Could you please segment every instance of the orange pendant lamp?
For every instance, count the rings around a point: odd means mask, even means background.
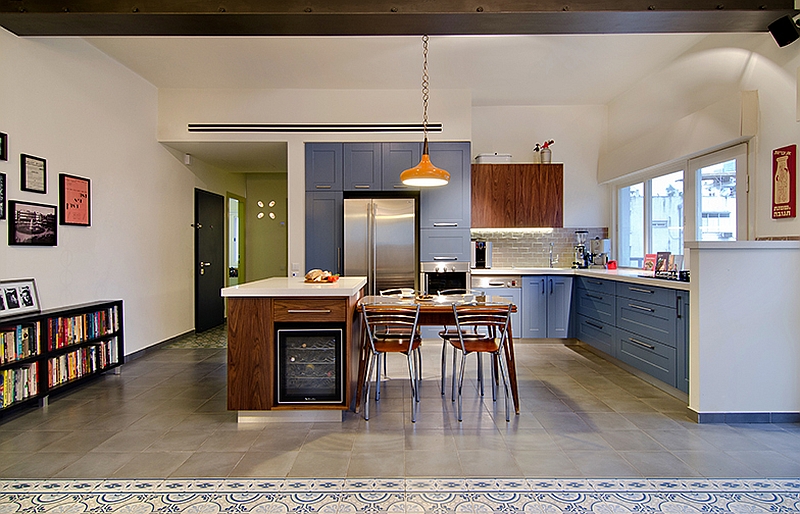
[[[403,171],[400,175],[401,182],[406,185],[420,187],[432,187],[445,185],[449,183],[450,175],[446,170],[435,167],[432,163],[429,155],[427,133],[427,126],[428,120],[427,111],[429,96],[428,83],[429,85],[427,65],[428,43],[429,36],[422,36],[423,48],[423,68],[422,87],[423,109],[423,132],[424,138],[423,151],[420,163],[414,167]]]

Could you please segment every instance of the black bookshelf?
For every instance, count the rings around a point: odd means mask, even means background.
[[[24,408],[47,403],[49,395],[75,387],[121,365],[124,361],[123,304],[121,300],[93,302],[0,319],[0,419]]]

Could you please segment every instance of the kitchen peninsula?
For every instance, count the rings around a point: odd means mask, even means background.
[[[227,398],[228,410],[239,410],[239,421],[267,418],[280,419],[327,420],[341,419],[340,411],[350,409],[356,389],[358,366],[358,319],[356,307],[367,277],[342,277],[333,283],[306,283],[303,278],[276,277],[222,289],[221,295],[228,300]],[[304,384],[312,381],[319,385],[323,391],[318,395],[307,394]],[[278,348],[283,342],[289,350]]]

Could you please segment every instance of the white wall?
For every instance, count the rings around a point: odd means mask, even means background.
[[[422,110],[419,90],[237,90],[161,89],[159,94],[158,139],[163,142],[190,141],[274,141],[287,142],[288,234],[288,255],[290,266],[305,272],[305,165],[304,142],[316,141],[420,141],[420,135],[403,133],[350,134],[336,133],[287,134],[239,133],[220,134],[210,133],[188,133],[187,123],[420,123]],[[430,95],[429,118],[431,123],[442,122],[443,132],[429,135],[430,141],[471,141],[471,94],[463,90],[433,90]]]
[[[58,247],[19,247],[0,242],[0,278],[36,277],[42,307],[50,308],[103,299],[123,299],[125,311],[126,354],[193,329],[193,191],[196,186],[224,194],[226,188],[243,195],[243,182],[200,165],[196,174],[157,142],[157,88],[79,39],[20,39],[0,29],[0,105],[0,130],[9,135],[9,161],[0,163],[0,171],[8,176],[7,198],[55,205],[58,201],[58,174],[63,172],[90,178],[92,193],[92,227],[59,226]],[[47,195],[20,191],[19,153],[27,153],[47,159]],[[0,220],[0,230],[5,240],[9,222]]]
[[[749,207],[752,212],[754,231],[749,238],[799,235],[800,225],[799,219],[771,220],[771,153],[773,149],[800,142],[800,124],[796,121],[797,103],[797,71],[800,66],[800,52],[795,45],[779,48],[769,34],[721,34],[709,36],[664,69],[636,84],[628,91],[609,104],[608,127],[608,148],[612,150],[638,141],[643,144],[632,145],[631,161],[643,162],[654,153],[659,155],[659,162],[686,157],[685,132],[667,131],[663,128],[684,126],[686,130],[697,130],[696,124],[682,122],[699,120],[702,112],[702,123],[712,131],[726,126],[704,145],[713,146],[726,143],[725,138],[733,138],[730,129],[733,117],[738,117],[734,102],[726,110],[718,111],[713,108],[746,91],[757,91],[759,113],[756,135],[751,142],[751,187]],[[615,178],[637,168],[633,163],[627,169],[622,159],[616,159],[610,169],[601,170],[601,179]],[[601,168],[606,157],[601,155]],[[739,133],[752,132],[743,128]]]
[[[607,227],[610,222],[608,187],[597,183],[598,154],[603,146],[607,121],[607,111],[606,106],[510,106],[476,107],[472,109],[473,135],[472,158],[482,153],[511,153],[513,162],[533,162],[534,143],[552,139],[556,142],[552,147],[552,162],[564,162],[564,227]]]

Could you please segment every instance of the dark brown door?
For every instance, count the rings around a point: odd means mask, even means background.
[[[224,323],[224,301],[219,292],[225,285],[224,237],[224,208],[225,202],[223,196],[198,189],[195,189],[195,295],[195,331],[201,332]]]

